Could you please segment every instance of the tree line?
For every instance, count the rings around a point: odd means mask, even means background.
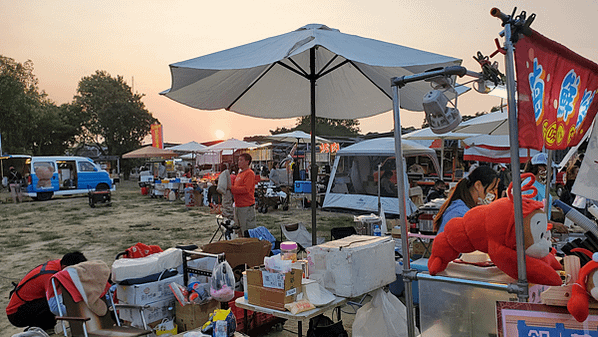
[[[140,147],[144,138],[150,133],[152,123],[159,123],[146,108],[142,100],[143,94],[134,93],[121,76],[113,77],[105,71],[99,69],[93,74],[82,78],[78,84],[77,90],[72,102],[59,105],[50,100],[45,92],[39,88],[37,79],[34,74],[34,66],[31,60],[20,63],[11,58],[0,55],[0,133],[2,154],[57,155],[65,154],[67,150],[79,144],[96,144],[108,155],[120,155]]]

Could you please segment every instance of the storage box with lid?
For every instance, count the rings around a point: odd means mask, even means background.
[[[174,282],[182,285],[184,283],[183,278],[183,274],[179,274],[162,280],[138,284],[128,285],[118,285],[116,293],[117,299],[122,303],[143,305],[161,300],[167,299],[171,300],[175,298],[173,293],[169,287],[170,282]]]
[[[143,310],[143,314],[146,323],[153,325],[160,322],[165,318],[172,319],[174,316],[174,307],[176,300],[175,298],[160,300],[154,302],[146,303],[148,307]],[[118,310],[120,319],[131,323],[132,326],[139,327],[143,327],[143,323],[140,310],[136,308],[122,308]]]
[[[306,248],[309,262],[309,279],[314,279],[336,295],[344,297],[352,297],[359,296],[388,284],[396,280],[394,252],[394,242],[391,237],[380,237],[357,235],[352,235],[341,239],[332,241],[319,245]]]
[[[294,186],[294,192],[297,193],[310,193],[311,191],[311,181],[295,181]]]

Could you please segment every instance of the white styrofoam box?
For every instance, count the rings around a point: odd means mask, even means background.
[[[309,268],[309,278],[314,279],[338,296],[347,297],[359,296],[388,284],[396,280],[394,252],[394,240],[390,237],[381,237],[357,235],[347,237],[307,248]]]
[[[207,271],[211,272],[213,269],[217,259],[214,257],[201,257],[203,258],[198,258],[187,262],[188,267],[200,270]],[[199,282],[205,283],[209,281],[209,277],[190,273],[189,272],[189,277],[195,276]]]
[[[174,276],[158,281],[132,285],[118,285],[116,294],[119,301],[129,304],[138,304],[143,305],[160,300],[169,299],[175,299],[174,295],[169,286],[172,281],[181,285],[184,283],[182,273]]]
[[[146,323],[160,321],[165,318],[172,319],[174,316],[175,305],[176,299],[167,299],[148,303],[149,307],[143,310],[143,312]],[[121,308],[118,310],[120,319],[126,321],[131,322],[131,326],[143,328],[143,323],[139,309],[135,308]]]
[[[182,253],[180,249],[174,248],[170,248],[162,252],[157,253],[141,258],[123,258],[115,260],[112,266],[112,280],[119,282],[128,279],[139,278],[143,277],[164,271],[164,270],[173,268],[175,269],[182,265]]]

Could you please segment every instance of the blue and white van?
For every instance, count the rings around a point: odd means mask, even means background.
[[[91,191],[98,190],[112,190],[114,185],[107,171],[103,170],[89,158],[85,157],[65,156],[59,156],[37,157],[33,156],[25,162],[28,170],[26,193],[35,200],[49,200],[54,195],[63,195],[86,194]]]

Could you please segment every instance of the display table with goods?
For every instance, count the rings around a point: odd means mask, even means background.
[[[236,299],[235,303],[237,307],[242,308],[245,312],[248,310],[274,315],[273,316],[297,322],[298,326],[298,336],[302,336],[303,322],[308,321],[313,318],[328,311],[328,310],[340,307],[347,303],[348,298],[340,297],[337,296],[331,303],[314,309],[294,314],[289,311],[285,311],[267,308],[252,304],[251,304],[243,296]],[[340,321],[340,310],[338,310],[338,321]],[[243,325],[247,326],[246,321]],[[245,319],[247,318],[247,314],[245,314]]]

